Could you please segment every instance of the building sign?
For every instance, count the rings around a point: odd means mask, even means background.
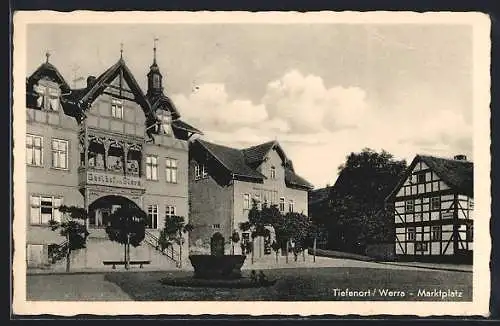
[[[144,187],[143,181],[138,177],[132,176],[112,175],[104,173],[94,172],[87,172],[86,184],[104,185],[107,186],[128,188],[137,189],[143,189]]]

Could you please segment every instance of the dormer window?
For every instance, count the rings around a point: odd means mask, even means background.
[[[59,111],[60,103],[60,90],[57,84],[51,83],[44,83],[48,81],[40,81],[42,82],[34,86],[34,90],[37,95],[36,105],[38,109],[53,111]]]
[[[114,118],[119,119],[123,119],[123,103],[121,100],[117,99],[112,99],[111,102],[111,116]]]
[[[167,135],[171,135],[172,131],[171,126],[172,120],[170,112],[163,110],[159,110],[158,114],[157,114],[160,121],[158,133],[164,134]]]

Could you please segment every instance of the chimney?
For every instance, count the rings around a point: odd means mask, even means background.
[[[466,161],[467,159],[466,155],[460,154],[454,156],[454,160],[461,161]]]
[[[90,88],[95,83],[96,77],[94,76],[89,76],[87,79],[87,88]]]

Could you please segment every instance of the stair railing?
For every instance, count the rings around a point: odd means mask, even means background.
[[[165,256],[175,263],[178,268],[180,264],[180,256],[179,251],[174,249],[174,246],[169,246],[166,248],[162,248],[160,244],[159,238],[149,231],[147,229],[145,232],[145,236],[144,241],[150,245],[163,255]]]

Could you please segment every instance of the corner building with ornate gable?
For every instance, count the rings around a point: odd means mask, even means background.
[[[76,268],[88,268],[103,267],[103,260],[123,260],[123,247],[116,243],[109,241],[105,231],[108,216],[118,207],[125,203],[135,203],[149,215],[145,241],[138,248],[131,248],[131,260],[150,260],[153,266],[175,265],[179,260],[178,249],[162,252],[156,249],[157,237],[167,215],[182,215],[188,222],[188,145],[190,137],[201,132],[180,119],[180,114],[171,99],[165,95],[162,85],[162,75],[156,61],[156,48],[153,62],[147,75],[148,89],[144,94],[122,57],[99,76],[88,76],[86,87],[77,89],[71,88],[47,56],[47,61],[38,67],[26,80],[26,118],[27,128],[26,141],[27,187],[26,198],[27,218],[27,268],[56,268],[65,264],[57,255],[63,248],[65,239],[49,227],[49,220],[58,221],[62,218],[58,208],[62,205],[88,208],[90,218],[87,222],[89,233],[87,248],[73,252],[72,266]],[[188,254],[187,249],[182,251],[185,262]]]

